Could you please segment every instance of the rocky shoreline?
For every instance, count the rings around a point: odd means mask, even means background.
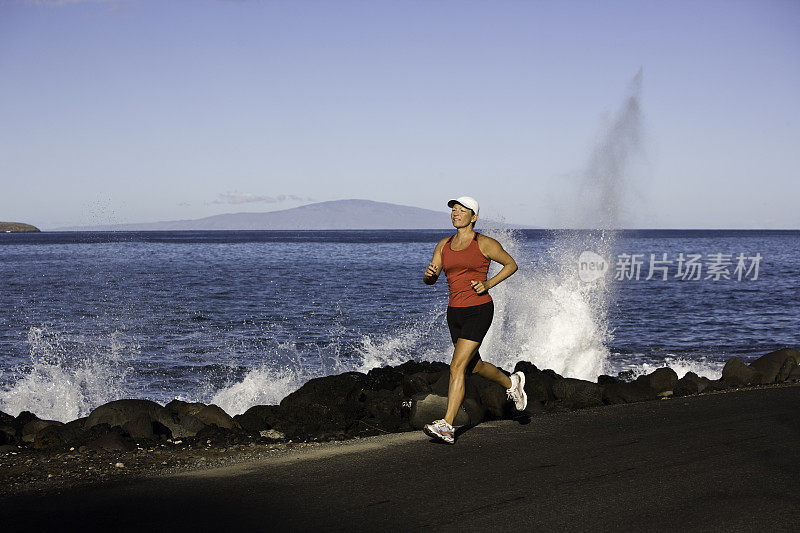
[[[398,366],[374,369],[367,374],[352,372],[311,380],[276,405],[255,406],[233,418],[217,406],[175,400],[163,406],[148,400],[127,399],[114,401],[98,407],[87,417],[65,423],[40,419],[30,412],[22,412],[16,417],[0,412],[0,492],[7,493],[143,477],[162,473],[224,465],[280,453],[317,442],[356,439],[368,436],[416,430],[444,413],[450,371],[445,363],[410,361]],[[565,378],[550,370],[542,370],[523,360],[513,369],[525,371],[529,405],[525,413],[516,412],[508,401],[503,388],[476,375],[469,375],[464,403],[455,425],[474,425],[489,420],[529,417],[569,410],[717,392],[750,387],[777,386],[800,381],[800,351],[786,348],[766,354],[746,365],[736,357],[727,361],[720,379],[712,380],[689,373],[679,379],[673,369],[663,368],[629,381],[624,376],[599,376],[597,382]]]
[[[0,222],[0,233],[32,232],[40,232],[41,230],[35,226],[23,223],[15,222]]]

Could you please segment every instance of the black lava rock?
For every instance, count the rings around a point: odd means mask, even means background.
[[[608,385],[603,388],[603,403],[608,404],[630,403],[650,400],[658,398],[657,393],[651,388],[639,382],[623,382],[619,383],[613,383]]]
[[[623,381],[618,378],[613,376],[607,375],[600,375],[597,379],[597,383],[604,386],[613,383],[619,383]]]
[[[258,405],[250,408],[244,413],[233,417],[243,430],[251,434],[257,435],[263,430],[269,430],[273,428],[276,420],[280,417],[281,407],[274,405]]]
[[[701,393],[706,389],[710,380],[704,377],[700,377],[696,374],[692,372],[687,372],[685,376],[678,380],[673,390],[674,396],[687,396]]]
[[[4,412],[0,411],[0,425],[7,426],[11,426],[13,423],[15,419],[16,418]]]
[[[732,387],[745,386],[753,384],[760,384],[768,382],[762,373],[746,365],[738,358],[732,357],[726,363],[722,371],[722,379],[728,387]]]
[[[768,353],[751,362],[748,366],[755,371],[760,373],[763,377],[763,382],[768,383],[781,382],[786,381],[794,368],[798,366],[798,361],[800,361],[800,352],[794,349],[786,348]]]
[[[663,393],[669,391],[673,391],[678,379],[678,377],[675,371],[667,367],[657,369],[653,372],[649,374],[639,376],[635,381],[651,389],[656,393]]]
[[[560,380],[556,380],[552,385],[552,389],[553,393],[562,406],[570,408],[584,408],[603,404],[603,387],[593,382],[570,378],[565,378]]]

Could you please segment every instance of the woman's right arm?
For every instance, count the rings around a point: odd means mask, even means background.
[[[442,269],[442,251],[443,245],[446,239],[442,239],[436,246],[434,251],[432,260],[425,270],[423,277],[423,282],[428,285],[432,285],[435,284]]]

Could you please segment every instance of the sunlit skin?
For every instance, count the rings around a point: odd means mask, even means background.
[[[465,394],[465,375],[467,366],[478,351],[481,343],[471,340],[458,338],[450,366],[450,378],[448,396],[448,406],[444,419],[452,425]],[[502,269],[494,276],[486,281],[471,280],[472,288],[479,294],[484,294],[517,271],[517,264],[495,239],[479,234],[478,239],[479,249],[484,256],[503,265]],[[478,218],[471,209],[457,203],[452,206],[451,217],[453,225],[458,231],[451,242],[452,249],[456,251],[465,249],[474,238],[474,225]],[[444,237],[436,246],[431,263],[426,267],[423,277],[424,283],[430,285],[435,284],[442,269],[442,250],[448,239]],[[507,388],[511,388],[511,380],[492,364],[479,360],[472,371]]]

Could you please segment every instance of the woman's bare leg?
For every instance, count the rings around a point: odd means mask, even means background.
[[[450,378],[448,394],[448,406],[444,419],[452,426],[465,395],[466,370],[470,362],[477,354],[480,343],[475,341],[459,338],[456,343],[453,357],[450,367]],[[492,364],[479,359],[475,365],[472,372],[497,383],[507,389],[513,386],[510,378]]]
[[[485,378],[495,382],[507,389],[511,388],[512,384],[511,379],[496,367],[490,363],[480,360],[475,366],[472,372],[478,374]]]
[[[448,395],[448,405],[444,420],[452,425],[465,394],[465,378],[466,369],[470,361],[477,353],[480,343],[475,341],[458,338],[455,348],[453,358],[450,365],[450,377]]]

